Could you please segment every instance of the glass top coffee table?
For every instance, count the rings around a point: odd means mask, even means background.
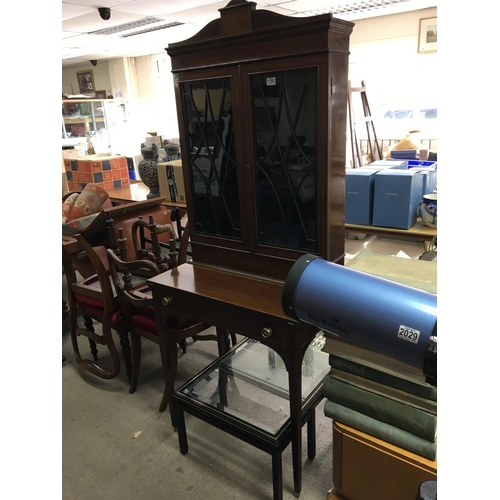
[[[288,373],[281,357],[270,348],[255,340],[246,338],[224,355],[174,392],[172,406],[176,421],[181,454],[187,454],[188,447],[184,413],[188,413],[272,455],[273,499],[280,500],[283,496],[282,465],[282,453],[291,441],[291,425],[288,400]],[[323,380],[330,370],[328,354],[321,350],[325,339],[319,333],[306,350],[302,364],[302,425],[307,424],[307,438],[308,458],[312,460],[316,454],[315,437],[315,408],[323,398]]]

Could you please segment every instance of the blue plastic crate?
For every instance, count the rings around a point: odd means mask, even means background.
[[[432,167],[437,168],[437,161],[432,161],[408,160],[408,169],[418,167]]]

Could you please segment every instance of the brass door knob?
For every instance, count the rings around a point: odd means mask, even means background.
[[[173,297],[169,296],[162,298],[162,304],[166,306],[171,305],[173,302]]]
[[[262,337],[267,338],[269,338],[272,334],[273,333],[272,328],[268,327],[264,327],[261,331],[261,333]]]

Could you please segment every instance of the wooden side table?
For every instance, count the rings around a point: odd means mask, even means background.
[[[174,394],[172,403],[176,418],[180,450],[183,455],[188,454],[188,443],[184,416],[186,412],[268,453],[272,455],[273,500],[283,500],[282,453],[291,441],[291,423],[287,409],[288,389],[288,379],[286,371],[273,351],[258,341],[246,338],[228,352],[182,386]],[[315,408],[323,398],[323,381],[330,369],[327,353],[321,351],[321,347],[315,342],[309,346],[304,358],[302,388],[301,425],[307,424],[307,453],[310,460],[314,459],[316,453],[315,430]]]
[[[169,334],[167,317],[172,314],[181,314],[196,315],[198,320],[261,342],[270,347],[280,355],[288,372],[291,440],[295,492],[300,493],[302,481],[302,444],[301,439],[302,417],[302,361],[306,350],[318,331],[316,327],[292,320],[285,315],[282,309],[282,296],[284,283],[197,264],[187,263],[147,280],[152,290],[156,319],[158,325],[160,349],[166,386],[169,387],[170,403],[174,392],[174,382],[171,369],[176,360],[177,347],[174,336]],[[170,410],[173,426],[177,424],[170,404]]]

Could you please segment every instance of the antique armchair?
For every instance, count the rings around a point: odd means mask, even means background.
[[[164,224],[159,224],[155,223],[153,216],[149,215],[148,221],[140,217],[132,224],[131,233],[135,253],[133,258],[137,259],[146,259],[150,260],[156,264],[160,272],[170,269],[186,262],[187,258],[189,237],[188,223],[184,224],[182,235],[180,239],[179,250],[176,249],[176,236],[172,224],[168,223]],[[178,343],[184,353],[186,352],[187,344],[185,339],[178,339]],[[235,332],[228,332],[231,338],[231,342],[233,346],[237,343]],[[170,236],[168,240],[163,239],[163,243],[160,239],[163,234]],[[196,341],[199,340],[199,336],[195,335],[192,340]],[[120,252],[119,247],[115,254],[119,256]],[[126,243],[124,240],[122,244]]]
[[[161,272],[156,263],[145,258],[128,261],[126,245],[124,241],[122,229],[119,229],[119,257],[110,249],[106,250],[112,279],[130,335],[132,358],[132,373],[129,393],[133,393],[137,389],[141,360],[141,339],[145,338],[159,345],[158,334],[158,329],[166,326],[157,323],[153,306],[153,300],[147,284],[147,278],[157,275]],[[186,350],[185,341],[189,338],[196,340],[212,340],[218,342],[219,350],[221,354],[227,351],[231,345],[228,331],[216,329],[218,334],[202,333],[212,326],[191,318],[184,318],[173,316],[168,318],[168,334],[174,335],[177,342],[185,353]],[[162,413],[166,409],[170,401],[170,397],[165,388],[159,409]],[[170,360],[174,377],[177,369],[177,356]],[[143,276],[143,282],[133,281],[138,276]]]
[[[94,270],[94,274],[88,276],[82,281],[77,279],[75,262],[63,243],[62,248],[63,266],[67,277],[70,321],[70,331],[73,349],[76,362],[80,368],[104,379],[113,379],[120,373],[120,358],[113,336],[113,332],[117,332],[119,337],[126,369],[126,374],[130,381],[131,373],[131,356],[126,322],[122,313],[119,302],[112,286],[107,268],[104,264],[102,258],[102,247],[93,248],[81,234],[74,235]],[[89,342],[92,359],[84,356],[80,350],[79,337],[86,337]],[[106,347],[110,358],[105,357],[99,362],[97,345]],[[97,332],[94,327],[94,321],[101,324],[101,333]],[[79,326],[80,314],[83,319],[84,326]]]

